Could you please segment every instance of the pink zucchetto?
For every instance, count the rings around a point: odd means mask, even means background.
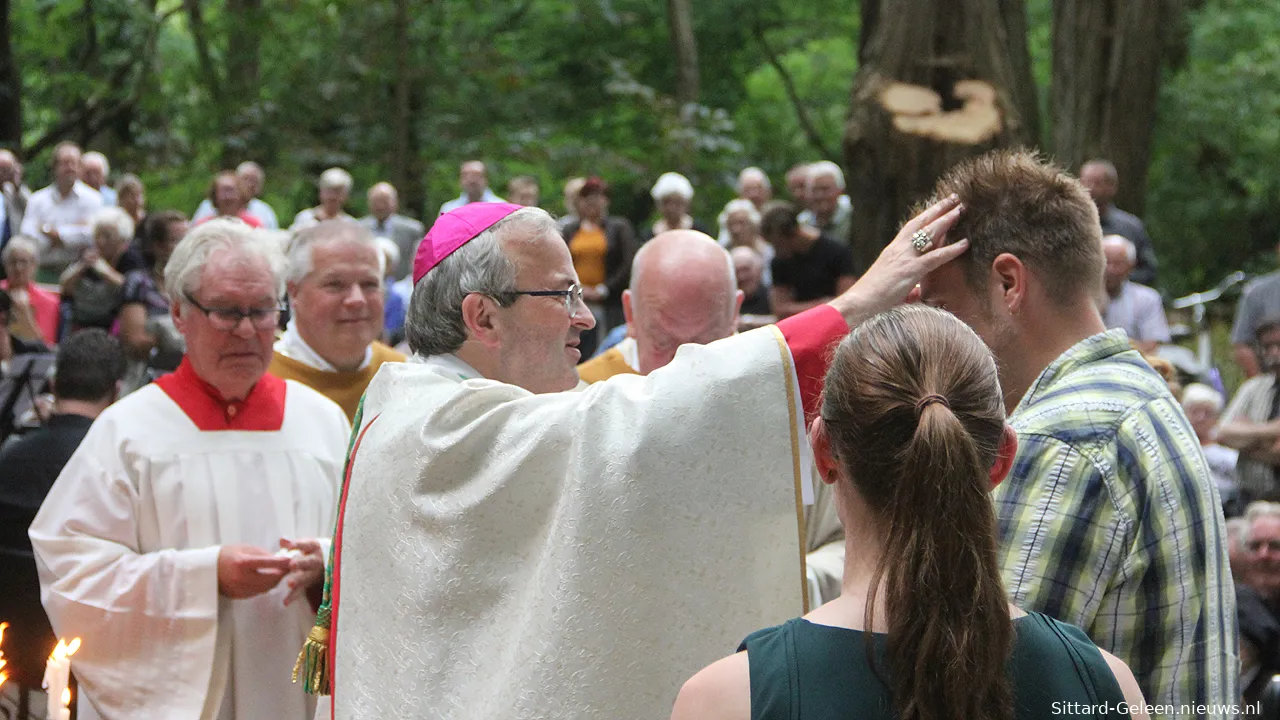
[[[455,251],[502,219],[523,208],[520,204],[476,202],[466,205],[439,216],[420,244],[415,257],[413,279],[415,285],[432,269]]]

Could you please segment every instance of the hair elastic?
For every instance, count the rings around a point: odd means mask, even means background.
[[[925,408],[936,403],[944,406],[950,408],[949,402],[945,396],[938,394],[931,394],[923,396],[916,404],[915,409],[917,417],[921,415]]]

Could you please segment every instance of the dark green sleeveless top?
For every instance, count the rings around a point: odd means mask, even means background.
[[[748,650],[752,720],[846,720],[852,716],[869,720],[891,720],[895,718],[890,691],[868,666],[863,631],[819,625],[797,617],[782,625],[758,631],[747,637],[740,649]],[[1129,717],[1122,692],[1103,656],[1081,630],[1036,612],[1014,620],[1015,642],[1006,670],[1013,686],[1015,718],[1087,717]],[[878,671],[887,676],[885,649],[886,634],[873,633]],[[1092,714],[1084,712],[1083,705],[1095,706]],[[1108,712],[1096,712],[1103,703]]]

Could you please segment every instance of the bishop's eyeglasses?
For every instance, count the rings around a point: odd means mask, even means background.
[[[562,297],[566,311],[572,314],[583,299],[583,289],[579,284],[575,283],[565,290],[539,290],[535,291],[523,290],[512,290],[492,293],[491,295],[500,305],[507,306],[511,305],[519,296],[524,295],[536,297]]]

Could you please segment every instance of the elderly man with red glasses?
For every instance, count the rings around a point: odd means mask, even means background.
[[[100,415],[54,485],[30,529],[46,610],[57,635],[84,639],[75,661],[81,692],[79,717],[264,718],[311,720],[315,703],[290,681],[291,662],[315,616],[307,600],[317,599],[326,547],[333,516],[349,426],[340,407],[308,387],[267,374],[284,286],[284,257],[279,247],[239,221],[218,219],[202,224],[176,245],[164,277],[174,323],[186,339],[187,354],[178,370],[122,399]]]

